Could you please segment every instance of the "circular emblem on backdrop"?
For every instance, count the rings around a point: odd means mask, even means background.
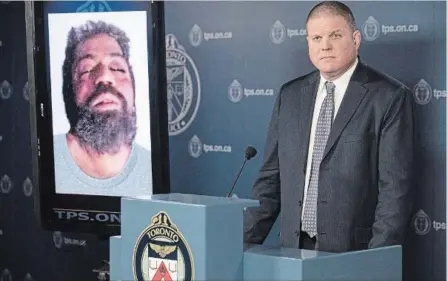
[[[23,189],[24,195],[28,197],[32,195],[33,190],[33,186],[31,181],[29,177],[27,177],[23,183]]]
[[[53,244],[54,244],[56,248],[60,249],[63,245],[63,237],[61,232],[60,231],[57,231],[53,232]]]
[[[272,26],[270,30],[270,35],[271,41],[275,44],[280,44],[285,40],[286,36],[286,29],[284,25],[278,20],[272,25]]]
[[[13,185],[11,180],[9,176],[5,174],[0,181],[0,191],[4,194],[9,194],[12,189]]]
[[[415,86],[413,90],[414,99],[418,104],[423,105],[429,103],[433,95],[431,87],[424,79],[421,79]]]
[[[187,242],[177,227],[170,219],[166,212],[161,212],[151,218],[151,224],[142,232],[138,238],[134,249],[133,260],[134,281],[159,280],[194,280],[194,264],[191,250]]]
[[[237,80],[233,80],[233,81],[228,88],[228,99],[234,103],[240,102],[242,100],[244,93],[243,87],[242,86]]]
[[[189,40],[191,45],[195,47],[198,47],[201,43],[203,39],[203,33],[200,27],[196,24],[195,24],[190,31],[189,36]]]
[[[201,140],[197,137],[199,136],[194,135],[191,139],[188,144],[188,150],[191,157],[197,158],[201,155],[202,151],[202,145]]]
[[[199,107],[201,91],[199,73],[193,61],[186,52],[183,46],[181,46],[174,35],[168,34],[166,37],[166,55],[167,89],[168,117],[169,135],[172,136],[183,133],[191,124],[195,118]]]
[[[5,100],[10,98],[12,95],[13,90],[12,86],[8,81],[4,80],[0,85],[0,98],[5,99]]]
[[[371,16],[369,16],[367,20],[364,23],[362,27],[363,34],[366,41],[373,41],[378,38],[378,37],[380,34],[380,24]]]
[[[431,228],[431,222],[429,217],[423,210],[419,210],[414,216],[413,219],[413,223],[412,225],[414,230],[417,235],[424,235],[428,234]]]

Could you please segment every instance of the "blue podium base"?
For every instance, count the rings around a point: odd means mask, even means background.
[[[258,206],[258,201],[235,198],[224,198],[200,195],[178,194],[166,194],[135,198],[121,198],[121,236],[110,237],[110,281],[195,280],[199,281],[212,280],[254,280],[292,280],[321,281],[325,280],[378,281],[402,281],[402,256],[401,247],[397,246],[344,253],[339,254],[287,248],[281,248],[258,245],[248,245],[243,243],[243,211],[245,207]]]

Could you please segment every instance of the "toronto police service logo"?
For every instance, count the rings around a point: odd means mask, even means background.
[[[364,37],[366,41],[373,41],[379,37],[380,33],[380,25],[374,17],[370,16],[369,16],[367,20],[364,23],[362,27]]]
[[[184,47],[180,44],[174,35],[168,34],[166,37],[166,66],[168,89],[167,87],[168,116],[169,136],[177,135],[185,131],[191,124],[194,120],[199,107],[201,91],[199,73],[193,61],[186,52]]]
[[[134,280],[139,281],[159,281],[163,280],[167,281],[180,280],[194,280],[194,263],[191,250],[187,242],[177,227],[170,219],[166,212],[161,212],[152,217],[151,223],[140,235],[134,249],[133,262]]]

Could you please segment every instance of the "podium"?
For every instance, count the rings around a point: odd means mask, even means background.
[[[134,198],[121,198],[121,235],[110,238],[110,281],[183,280],[236,280],[332,280],[372,280],[395,281],[402,280],[402,252],[400,246],[395,246],[344,253],[334,253],[257,245],[248,245],[243,243],[243,218],[244,208],[259,206],[258,201],[238,198],[229,198],[200,195],[171,193]]]

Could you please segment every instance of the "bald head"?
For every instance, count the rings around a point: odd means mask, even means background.
[[[326,15],[336,16],[340,16],[344,18],[347,22],[352,31],[356,31],[356,25],[354,17],[349,7],[342,3],[337,1],[325,1],[319,3],[312,8],[307,17],[306,22],[306,26],[310,19]]]

